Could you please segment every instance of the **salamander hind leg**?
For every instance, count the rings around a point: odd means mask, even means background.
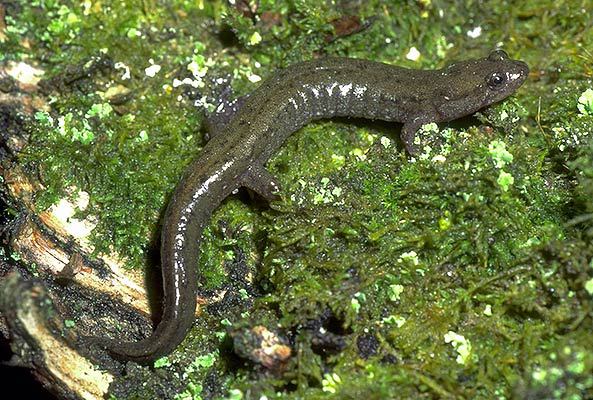
[[[262,166],[257,166],[253,165],[241,177],[241,185],[248,188],[270,202],[280,199],[277,193],[281,189],[275,177],[271,174]]]
[[[417,133],[420,128],[424,125],[434,121],[434,120],[425,116],[419,116],[404,122],[401,132],[400,137],[408,154],[412,156],[419,154],[420,150],[419,143],[417,143]]]

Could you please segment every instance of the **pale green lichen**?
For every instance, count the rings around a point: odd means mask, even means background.
[[[322,391],[325,392],[329,393],[334,394],[337,392],[339,386],[341,385],[342,381],[339,375],[335,373],[326,373],[323,378],[322,381]]]
[[[382,318],[381,322],[385,324],[392,324],[399,328],[401,328],[406,322],[407,321],[405,317],[400,316],[396,315],[389,315],[389,316]]]
[[[583,92],[578,99],[577,110],[583,115],[593,116],[593,89],[589,88]]]
[[[165,356],[155,360],[153,364],[154,368],[164,368],[169,367],[172,365],[168,357],[166,356]]]
[[[111,114],[113,110],[112,106],[108,103],[96,103],[98,104],[93,104],[89,110],[85,115],[85,119],[86,118],[98,117],[99,119],[103,119],[107,117]]]
[[[401,254],[398,260],[399,262],[404,263],[408,263],[414,266],[418,266],[420,264],[417,252],[412,250],[412,251],[405,252]]]
[[[252,46],[259,44],[262,40],[262,37],[259,32],[256,31],[251,35],[249,39],[248,44]]]
[[[500,169],[511,163],[513,160],[513,156],[506,148],[506,142],[495,140],[489,143],[488,150],[490,155],[495,164],[495,167]]]
[[[500,170],[497,179],[498,184],[504,192],[508,191],[510,187],[514,182],[515,180],[511,173],[504,170],[504,167],[510,164],[513,160],[513,156],[506,148],[506,143],[496,140],[491,142],[488,147],[489,154],[494,162],[496,168]]]
[[[452,331],[448,331],[444,336],[445,343],[451,344],[458,354],[456,358],[456,362],[463,365],[468,365],[476,355],[472,353],[472,347],[471,342],[462,335]]]
[[[399,301],[400,297],[404,290],[404,286],[399,284],[392,284],[390,285],[389,286],[389,291],[388,295],[390,300],[394,302]]]
[[[593,278],[592,278],[587,281],[586,281],[584,286],[586,291],[591,295],[593,296]]]
[[[501,170],[497,179],[497,182],[503,191],[508,191],[510,187],[514,182],[515,181],[513,176],[509,173],[503,170]]]

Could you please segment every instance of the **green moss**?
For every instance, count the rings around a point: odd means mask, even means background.
[[[277,210],[282,213],[268,213],[275,226],[270,235],[271,244],[261,272],[270,282],[273,301],[280,306],[282,327],[306,326],[311,320],[322,320],[328,311],[351,336],[351,350],[323,361],[336,366],[348,362],[356,351],[356,340],[372,327],[373,333],[383,345],[379,354],[383,357],[417,361],[439,349],[440,359],[422,362],[422,366],[437,374],[441,368],[463,374],[466,367],[471,371],[477,363],[461,366],[448,365],[455,359],[443,337],[453,327],[477,348],[474,354],[488,354],[496,344],[480,334],[471,338],[464,332],[478,322],[485,332],[496,331],[504,316],[488,317],[482,311],[486,305],[504,304],[507,293],[498,291],[499,280],[509,278],[508,266],[518,264],[533,251],[533,244],[564,236],[557,216],[567,200],[568,193],[559,188],[552,192],[546,190],[544,178],[535,179],[533,172],[538,170],[539,157],[526,150],[520,138],[508,150],[514,157],[507,165],[520,180],[506,191],[496,186],[497,166],[491,156],[492,143],[482,135],[474,135],[465,141],[453,131],[444,147],[449,151],[444,162],[427,158],[413,163],[405,162],[402,155],[377,143],[362,161],[351,156],[343,169],[330,176],[331,187],[344,188],[339,201],[316,203],[318,187],[297,188],[292,204]],[[403,288],[400,301],[393,302],[392,288],[395,284]],[[500,371],[487,378],[493,382],[499,381],[505,375]],[[305,335],[297,346],[310,346],[310,337]],[[449,220],[446,229],[442,229],[442,217]],[[528,196],[528,192],[538,192],[542,198]],[[439,343],[421,350],[427,343]],[[514,273],[526,273],[523,267]],[[357,232],[352,236],[341,232]],[[322,188],[330,185],[319,182]],[[523,326],[515,326],[521,333]]]
[[[257,262],[260,257],[257,253],[257,242],[260,237],[257,226],[260,221],[249,208],[246,204],[234,201],[225,203],[220,209],[216,211],[212,219],[213,223],[206,231],[204,235],[204,242],[200,250],[200,258],[198,263],[203,271],[201,279],[205,288],[214,288],[221,287],[228,278],[229,272],[227,268],[227,264],[239,261],[249,271],[243,271],[248,275],[254,275]]]
[[[581,210],[567,224],[583,227],[586,231],[588,236],[593,236],[593,139],[586,144],[587,145],[580,147],[579,156],[574,160],[570,164],[574,171],[578,180],[579,184],[576,189],[575,194],[575,202],[578,203],[578,210]]]
[[[81,189],[90,194],[90,206],[81,214],[98,218],[92,239],[98,253],[115,249],[129,260],[129,267],[147,267],[145,255],[158,231],[158,219],[184,167],[201,149],[201,107],[207,107],[218,90],[208,78],[231,74],[237,94],[248,93],[276,68],[321,55],[339,55],[374,59],[414,68],[436,68],[452,60],[483,56],[497,43],[532,67],[531,77],[512,99],[481,113],[475,119],[445,127],[425,126],[419,138],[423,153],[413,161],[404,156],[392,125],[346,120],[310,124],[289,139],[268,166],[282,183],[282,200],[263,209],[232,196],[213,216],[201,250],[201,295],[224,295],[223,306],[208,306],[179,350],[159,362],[157,372],[134,366],[110,388],[117,398],[313,398],[576,398],[591,398],[591,305],[593,210],[593,118],[589,110],[593,59],[581,49],[593,48],[588,5],[568,5],[560,12],[554,2],[446,1],[334,3],[309,0],[246,2],[250,7],[231,7],[224,1],[108,2],[46,0],[19,3],[20,10],[8,8],[2,60],[25,60],[45,68],[51,109],[30,121],[31,141],[22,161],[39,167],[46,190],[36,200],[40,209]],[[294,355],[278,372],[236,361],[227,332],[250,328],[259,324],[289,340]],[[367,28],[347,37],[333,26],[334,21],[346,15],[356,15]],[[405,58],[413,47],[420,54],[416,61]]]

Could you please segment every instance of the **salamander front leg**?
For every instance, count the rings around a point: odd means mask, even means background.
[[[416,118],[412,120],[405,122],[402,128],[401,132],[400,137],[408,154],[412,156],[419,154],[419,148],[414,142],[416,137],[416,133],[424,123],[420,118]]]
[[[206,113],[204,121],[204,126],[206,130],[205,140],[208,141],[222,131],[238,112],[250,95],[245,95],[237,98],[233,98],[233,92],[230,84],[230,80],[228,78],[221,84],[222,88],[218,96],[215,109],[210,113]]]
[[[213,137],[223,131],[226,126],[238,112],[249,96],[246,95],[232,100],[221,100],[214,112],[210,113],[205,116],[204,125],[206,129],[206,140],[208,141]]]
[[[262,197],[269,202],[274,201],[279,199],[279,197],[276,193],[281,189],[275,177],[271,174],[262,166],[257,166],[253,165],[241,176],[241,185],[248,188]]]

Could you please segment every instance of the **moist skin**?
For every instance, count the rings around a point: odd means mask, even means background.
[[[225,126],[221,127],[186,170],[176,188],[165,213],[162,231],[161,262],[164,296],[162,318],[152,335],[138,342],[125,342],[117,339],[93,338],[94,342],[117,358],[142,363],[150,362],[173,351],[185,337],[194,321],[198,280],[198,257],[203,229],[222,200],[240,187],[247,187],[269,200],[279,190],[275,179],[263,166],[290,135],[311,121],[341,116],[383,120],[403,123],[401,138],[408,153],[417,153],[414,143],[414,134],[423,124],[448,121],[472,114],[482,108],[510,96],[525,81],[529,70],[524,62],[510,59],[504,51],[496,50],[485,58],[459,62],[438,70],[413,70],[367,60],[346,58],[329,58],[299,63],[278,72],[247,97],[240,100],[240,107],[234,107]]]

